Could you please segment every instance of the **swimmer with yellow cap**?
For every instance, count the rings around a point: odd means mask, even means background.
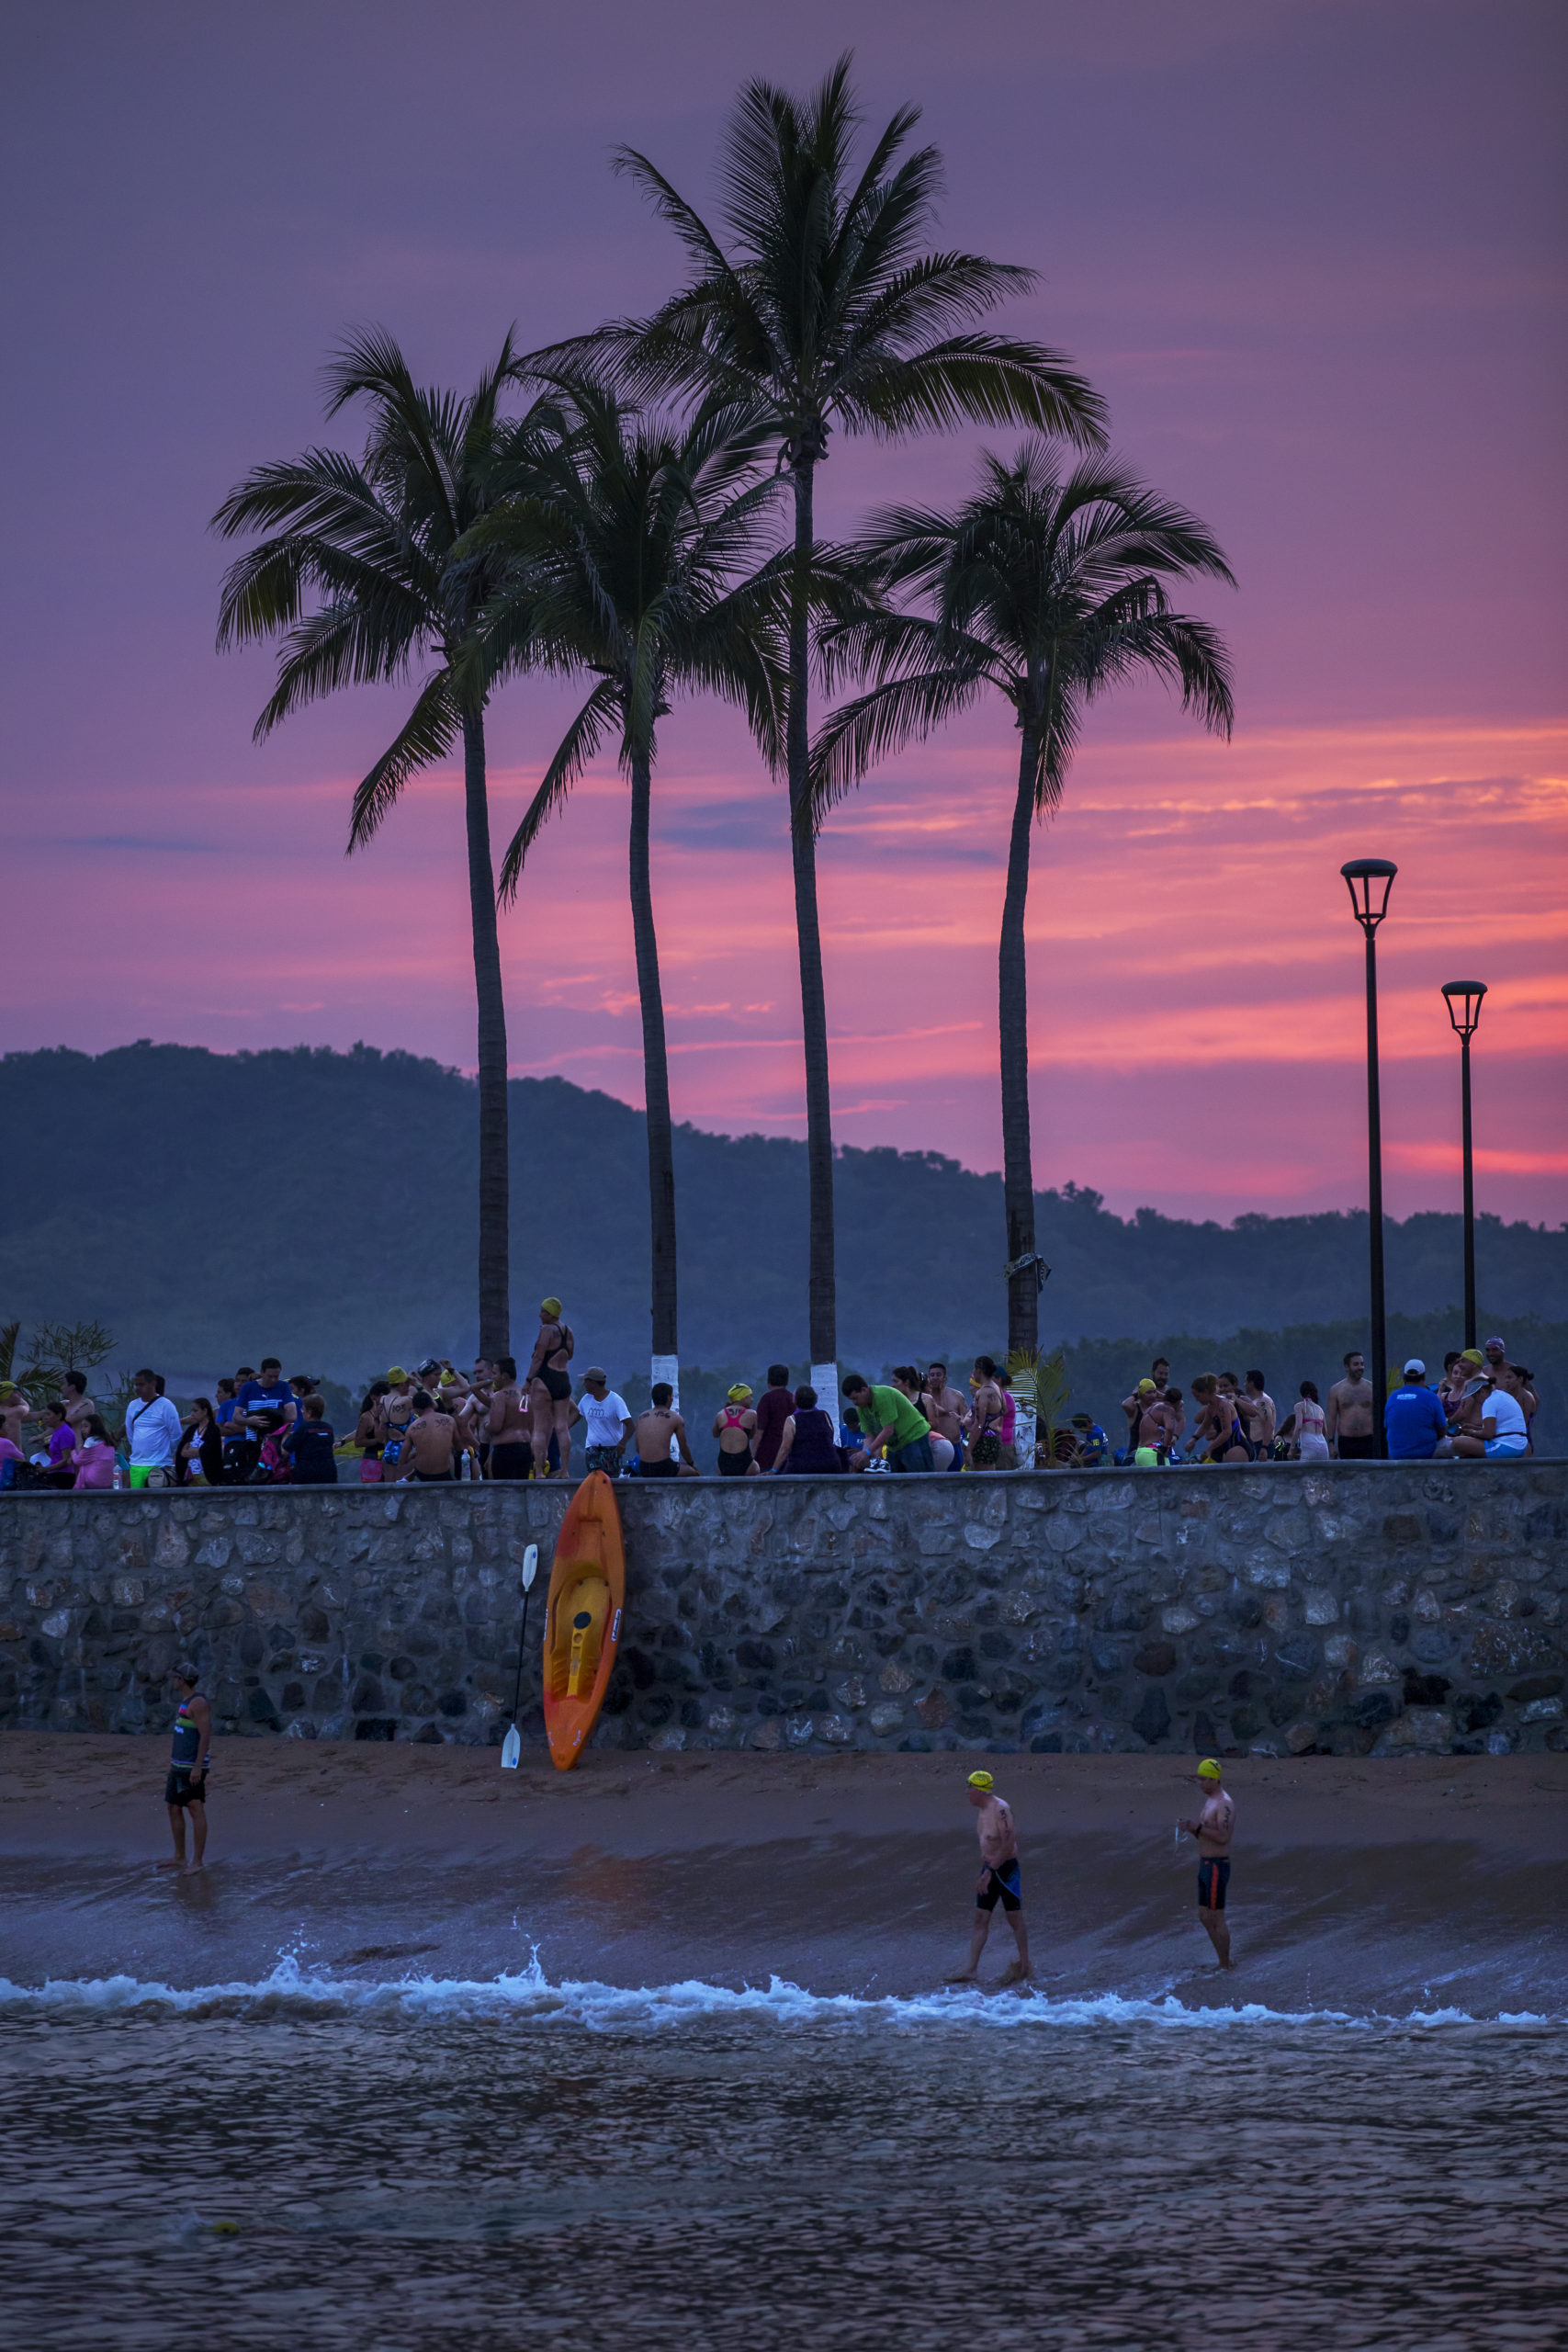
[[[982,1867],[976,1892],[976,1906],[969,1956],[964,1969],[944,1980],[952,1984],[976,1982],[993,1913],[999,1900],[1014,1937],[1017,1954],[1000,1981],[1002,1985],[1022,1985],[1032,1974],[1021,1899],[1020,1867],[1016,1830],[1010,1807],[996,1792],[993,1773],[982,1767],[967,1775],[967,1800],[976,1810]]]
[[[752,1390],[749,1385],[739,1381],[728,1388],[726,1402],[715,1418],[712,1432],[718,1442],[717,1470],[721,1476],[761,1475],[754,1454],[759,1434],[758,1418],[750,1404]]]
[[[569,1477],[570,1468],[570,1428],[573,1411],[570,1363],[575,1348],[575,1338],[563,1319],[562,1301],[552,1295],[540,1301],[540,1327],[530,1361],[525,1383],[529,1400],[529,1431],[535,1478]],[[548,1460],[553,1437],[560,1467],[552,1473]]]
[[[1195,1775],[1205,1800],[1196,1819],[1181,1819],[1179,1827],[1197,1838],[1199,1854],[1198,1895],[1201,1920],[1213,1944],[1222,1971],[1233,1968],[1225,1906],[1230,1870],[1230,1849],[1235,1822],[1235,1804],[1224,1786],[1223,1769],[1219,1761],[1210,1757],[1198,1764]]]

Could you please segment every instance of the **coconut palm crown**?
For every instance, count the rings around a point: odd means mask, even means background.
[[[305,705],[349,684],[403,681],[421,658],[434,661],[402,727],[354,794],[348,851],[368,843],[413,774],[448,759],[460,739],[478,1022],[479,1352],[490,1359],[509,1351],[507,1047],[486,788],[485,710],[488,690],[479,669],[466,659],[491,582],[483,566],[455,553],[491,499],[501,396],[515,376],[512,337],[468,397],[417,387],[397,343],[378,331],[353,336],[326,370],[329,417],[357,399],[368,403],[370,425],[361,459],[322,447],[253,470],[220,505],[213,525],[222,537],[270,534],[232,563],[222,582],[218,639],[220,650],[269,637],[282,638],[276,687],[254,726],[258,741]]]
[[[1026,424],[1097,446],[1104,437],[1100,396],[1053,351],[1031,340],[980,331],[975,322],[1036,283],[1034,272],[961,252],[925,249],[942,175],[935,148],[906,152],[919,110],[900,107],[875,139],[858,171],[852,156],[861,120],[845,55],[806,101],[759,79],[743,89],[723,140],[721,230],[713,229],[645,154],[622,149],[616,165],[640,185],[687,250],[690,280],[649,320],[616,322],[546,360],[614,371],[641,390],[726,403],[770,432],[794,492],[794,548],[789,595],[786,748],[806,1068],[810,1208],[809,1345],[813,1365],[829,1366],[836,1357],[832,1150],[828,1039],[809,792],[809,677],[815,475],[834,428],[887,437],[970,423]]]
[[[813,745],[811,799],[817,820],[874,764],[996,691],[1012,708],[1021,743],[998,956],[998,1003],[1010,1352],[1038,1350],[1038,1294],[1047,1271],[1036,1254],[1029,1094],[1028,1009],[1024,928],[1032,823],[1058,805],[1088,705],[1142,673],[1164,678],[1207,729],[1228,737],[1234,717],[1231,670],[1224,640],[1207,622],[1172,610],[1165,582],[1203,574],[1235,584],[1219,545],[1200,520],[1144,485],[1121,465],[1097,455],[1064,468],[1068,452],[1032,435],[1010,460],[985,454],[975,495],[951,513],[901,506],[880,512],[852,553],[896,595],[918,601],[830,627],[820,651],[828,682],[853,673],[871,683],[828,718]]]

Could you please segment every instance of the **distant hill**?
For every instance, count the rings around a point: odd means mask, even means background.
[[[95,1057],[60,1049],[0,1058],[0,1130],[7,1145],[0,1208],[0,1318],[99,1317],[120,1339],[117,1357],[194,1374],[273,1351],[344,1380],[432,1348],[466,1355],[474,1346],[475,1086],[459,1074],[402,1053],[299,1049],[231,1055],[143,1042]],[[1118,1219],[1093,1192],[1070,1185],[1038,1196],[1040,1246],[1054,1268],[1042,1302],[1046,1340],[1143,1342],[1163,1333],[1230,1333],[1333,1325],[1359,1337],[1365,1283],[1365,1216],[1242,1216],[1228,1227],[1168,1218],[1151,1208]],[[527,1346],[540,1295],[558,1292],[580,1338],[580,1360],[645,1367],[649,1344],[646,1180],[642,1117],[616,1100],[557,1079],[512,1082],[514,1340]],[[845,1148],[838,1169],[840,1360],[877,1366],[932,1349],[998,1348],[1005,1327],[1001,1184],[940,1155]],[[677,1136],[683,1360],[759,1367],[775,1353],[798,1366],[805,1353],[807,1182],[802,1144],[680,1128]],[[1568,1231],[1483,1219],[1477,1245],[1484,1332],[1524,1316],[1568,1321]],[[1427,1214],[1387,1227],[1391,1312],[1446,1320],[1458,1343],[1460,1219]]]

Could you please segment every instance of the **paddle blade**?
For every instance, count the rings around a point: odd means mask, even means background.
[[[521,1742],[517,1727],[514,1724],[509,1727],[502,1747],[502,1770],[516,1770],[519,1764]]]
[[[525,1593],[530,1589],[536,1577],[538,1566],[538,1544],[529,1544],[525,1552],[522,1568],[522,1589]]]

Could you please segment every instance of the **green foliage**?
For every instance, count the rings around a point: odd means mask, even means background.
[[[1008,1355],[1005,1367],[1011,1393],[1018,1403],[1032,1408],[1036,1416],[1037,1440],[1043,1443],[1066,1424],[1071,1390],[1063,1350],[1059,1346],[1047,1355],[1037,1350],[1018,1350]],[[1055,1458],[1048,1448],[1046,1459]]]

